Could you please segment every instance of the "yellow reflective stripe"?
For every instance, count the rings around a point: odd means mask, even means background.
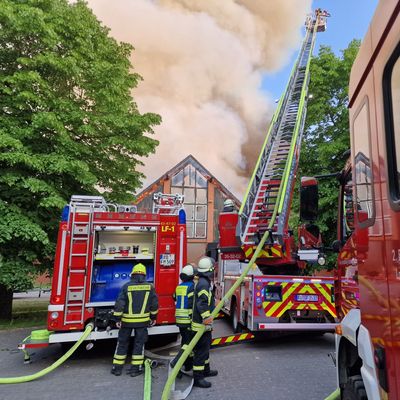
[[[179,296],[185,296],[187,293],[187,288],[188,290],[187,286],[178,286],[176,289],[176,295]]]
[[[143,318],[128,318],[122,317],[122,322],[126,322],[130,323],[131,321],[132,323],[139,322],[147,322],[151,319],[149,317]]]
[[[122,311],[120,312],[115,312],[114,310],[113,315],[116,316],[120,316],[124,313]]]
[[[158,314],[158,310],[154,311],[150,311],[150,314],[153,315],[157,315]]]
[[[125,355],[119,355],[115,354],[114,357],[114,359],[121,360],[125,360],[127,356]]]
[[[192,330],[197,331],[201,329],[202,329],[203,325],[195,322],[193,320],[191,326]]]
[[[210,295],[209,291],[208,291],[204,289],[202,290],[198,293],[198,297],[199,297],[204,294],[205,295],[207,296],[207,299]]]
[[[205,359],[205,364],[209,364],[210,360],[208,358],[206,361]]]
[[[122,365],[126,364],[125,363],[125,360],[118,360],[114,359],[113,362],[113,364]]]
[[[138,312],[138,314],[134,313],[130,314],[126,313],[123,313],[123,317],[131,318],[142,317],[146,317],[150,315],[149,311],[148,313],[139,314]]]
[[[186,344],[182,345],[182,349],[185,350],[188,346],[189,345]]]
[[[142,360],[144,359],[144,355],[132,355],[132,359],[138,360]]]
[[[210,316],[211,315],[209,310],[206,311],[202,313],[201,312],[201,317],[204,319]]]
[[[201,371],[205,369],[204,365],[202,366],[193,366],[193,370],[196,371]]]
[[[142,365],[144,362],[144,360],[132,360],[131,363],[131,365]]]
[[[225,343],[228,343],[232,342],[235,337],[235,335],[231,336],[230,336],[226,339]]]
[[[134,291],[149,291],[151,290],[151,286],[149,285],[131,285],[133,286],[128,286],[127,290],[129,291],[127,292]]]
[[[193,292],[192,292],[188,294],[187,297],[192,297],[193,296]]]
[[[128,312],[129,314],[133,314],[132,305],[133,307],[132,293],[129,292],[127,293],[128,297]]]
[[[150,293],[148,290],[145,294],[145,295],[141,311],[141,313],[142,315],[145,311],[147,304],[148,298]]]

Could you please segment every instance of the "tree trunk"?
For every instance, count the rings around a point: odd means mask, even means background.
[[[0,284],[0,319],[7,320],[11,320],[12,316],[12,311],[13,291],[9,289],[8,289],[3,285]]]

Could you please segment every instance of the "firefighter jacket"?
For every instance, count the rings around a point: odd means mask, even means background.
[[[194,291],[193,302],[193,307],[192,324],[191,326],[193,331],[199,331],[203,324],[203,320],[209,317],[215,306],[214,298],[211,287],[211,282],[210,277],[206,275],[208,274],[198,273],[199,278],[198,282],[195,287]]]
[[[190,281],[183,282],[177,286],[174,297],[175,299],[176,308],[175,312],[176,324],[179,327],[190,327],[192,314],[193,302],[194,283],[191,279]]]
[[[158,299],[153,285],[145,281],[145,276],[141,275],[134,275],[130,282],[126,283],[122,288],[116,301],[113,315],[115,320],[122,322],[122,326],[135,328],[148,326],[151,320],[155,320],[158,312]]]

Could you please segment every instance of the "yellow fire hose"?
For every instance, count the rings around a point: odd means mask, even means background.
[[[338,389],[332,393],[327,397],[326,396],[325,400],[339,400],[340,398],[340,390]]]
[[[268,229],[264,234],[253,255],[247,266],[239,277],[215,308],[211,314],[214,319],[217,316],[221,310],[224,304],[234,293],[241,284],[248,273],[253,266],[260,252],[263,248],[269,236],[269,233],[274,223],[276,218],[279,201],[277,201],[275,206],[274,211],[269,223]],[[189,355],[203,334],[207,326],[203,325],[201,329],[197,332],[180,357],[171,372],[171,374],[168,378],[163,390],[162,396],[162,400],[168,400],[173,382],[174,382],[178,373]],[[281,195],[283,185],[281,185],[277,197],[279,199]]]
[[[61,357],[50,366],[34,374],[18,377],[0,378],[0,384],[11,384],[27,382],[35,380],[53,371],[67,360],[76,350],[80,345],[90,334],[94,327],[93,323],[89,323],[86,328],[79,340]]]

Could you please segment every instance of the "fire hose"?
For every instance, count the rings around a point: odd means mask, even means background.
[[[241,284],[253,266],[259,254],[268,238],[276,217],[278,208],[276,205],[269,224],[269,228],[264,234],[247,266],[240,276],[221,300],[210,315],[214,318],[218,315],[226,301],[230,298]],[[195,335],[187,347],[178,360],[171,372],[164,387],[162,395],[162,400],[168,400],[172,386],[177,376],[185,361],[194,348],[206,329],[204,324],[199,331]],[[282,190],[282,184],[279,190],[278,198],[280,197]],[[278,205],[279,201],[275,204]]]
[[[22,383],[32,381],[37,379],[53,371],[67,360],[77,349],[80,345],[89,335],[92,331],[94,327],[93,323],[89,323],[86,327],[82,335],[76,343],[61,357],[51,365],[44,369],[33,374],[24,376],[16,377],[0,378],[0,384],[9,384]]]

